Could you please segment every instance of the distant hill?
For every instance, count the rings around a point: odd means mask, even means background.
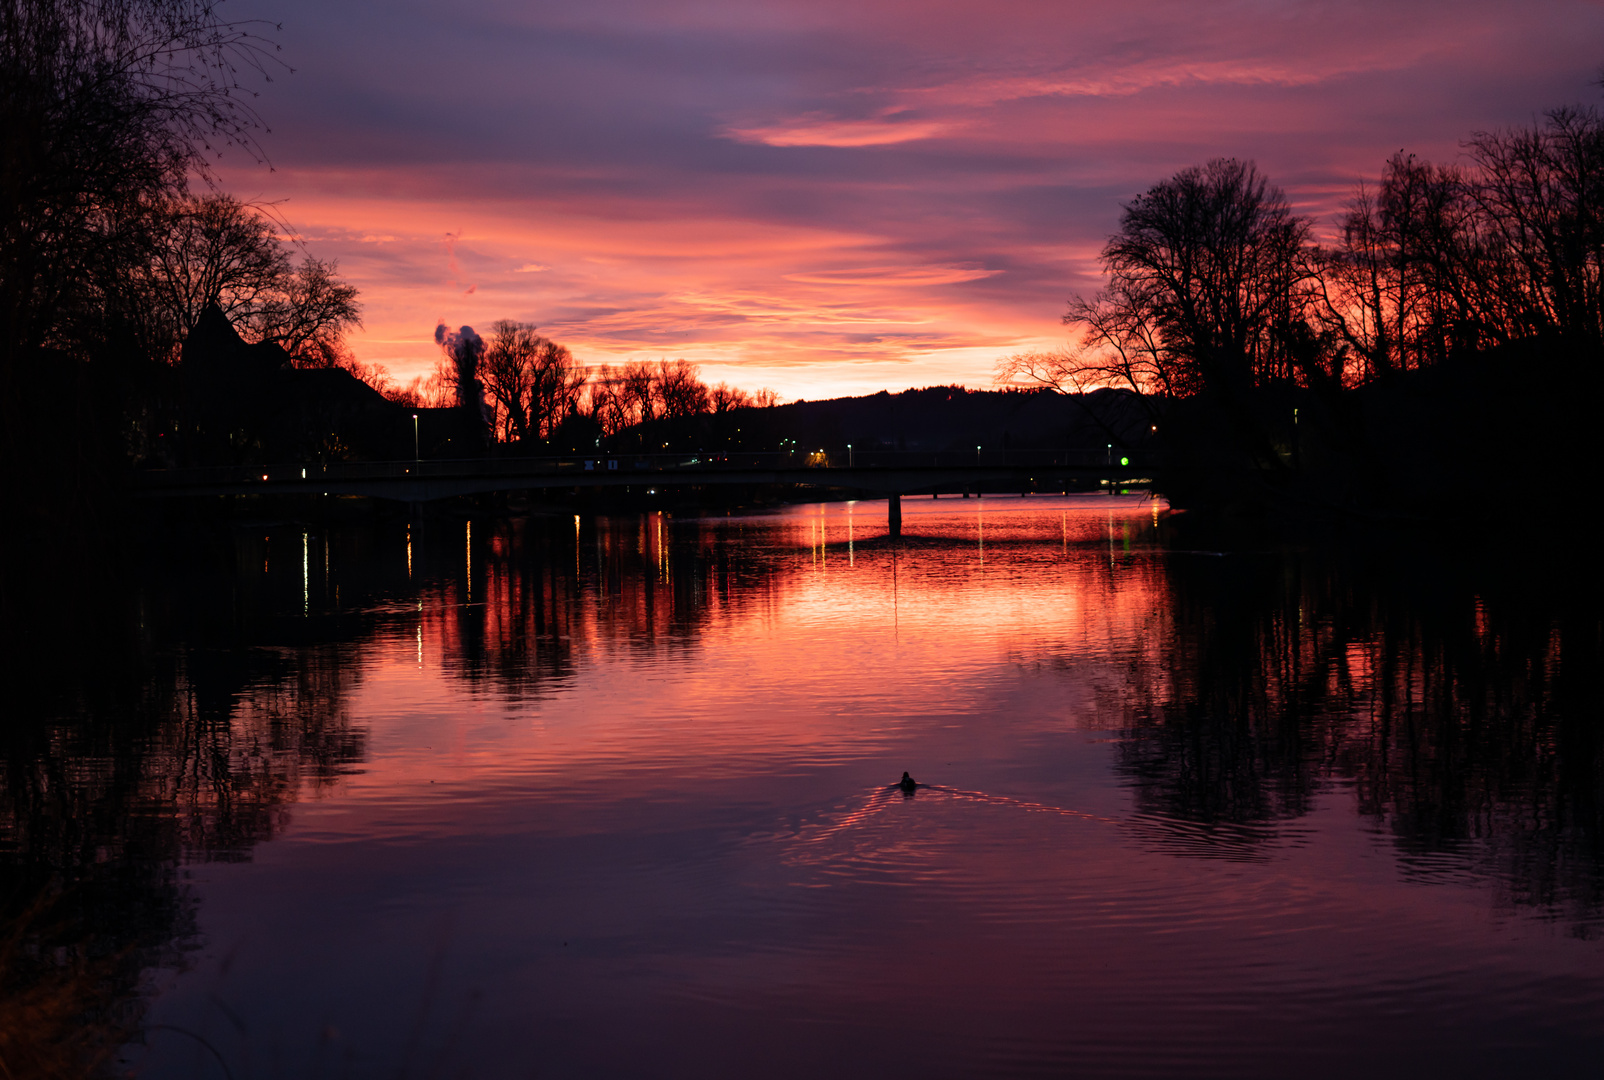
[[[1102,390],[1086,395],[1065,395],[1046,390],[975,391],[953,385],[817,401],[799,401],[766,409],[741,409],[719,416],[704,416],[639,425],[614,437],[617,449],[656,448],[666,441],[674,449],[708,449],[776,450],[788,441],[803,449],[844,450],[849,444],[856,449],[936,452],[968,450],[978,445],[993,449],[1043,449],[1141,446],[1152,439],[1152,424],[1140,400],[1127,391]]]

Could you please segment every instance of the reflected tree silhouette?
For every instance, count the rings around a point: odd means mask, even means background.
[[[1192,826],[1252,825],[1305,816],[1319,793],[1350,786],[1359,811],[1390,833],[1407,874],[1442,874],[1433,856],[1454,852],[1496,883],[1509,903],[1581,920],[1599,913],[1604,896],[1604,717],[1599,714],[1601,623],[1591,583],[1525,568],[1495,569],[1474,557],[1344,559],[1331,553],[1170,559],[1173,621],[1161,671],[1133,672],[1120,764],[1145,812]]]
[[[365,733],[349,723],[346,704],[362,667],[343,640],[265,648],[238,579],[232,592],[184,586],[80,598],[123,615],[98,625],[91,641],[64,632],[30,654],[28,678],[17,680],[0,737],[0,913],[8,946],[0,963],[0,1038],[11,1061],[55,1058],[85,1066],[139,1029],[143,1012],[142,978],[147,969],[181,967],[195,934],[193,905],[181,878],[186,862],[250,859],[253,847],[281,830],[293,802],[333,782],[363,757]],[[233,626],[237,633],[216,636],[217,626]],[[188,626],[170,625],[177,611]]]
[[[182,965],[196,928],[181,868],[203,860],[242,860],[283,829],[295,804],[361,766],[367,733],[349,719],[367,662],[404,642],[453,679],[512,708],[572,684],[599,655],[670,659],[701,649],[719,627],[779,607],[811,561],[778,531],[746,521],[647,514],[612,519],[532,516],[492,522],[440,517],[316,533],[306,526],[239,527],[169,556],[164,569],[121,594],[102,581],[75,608],[112,611],[96,633],[38,623],[34,653],[6,657],[15,690],[0,738],[0,870],[18,942],[0,977],[0,1004],[65,971],[93,971],[94,992],[68,999],[74,1019],[100,1015],[115,1033],[139,1030],[141,972]],[[1337,791],[1391,838],[1404,873],[1429,880],[1469,872],[1495,884],[1502,902],[1590,928],[1604,904],[1604,726],[1599,712],[1601,625],[1594,582],[1570,578],[1577,560],[1555,560],[1556,569],[1496,568],[1472,556],[1416,558],[1322,554],[1153,554],[1108,524],[1076,541],[1020,539],[1020,559],[1073,569],[1084,610],[1062,627],[1064,654],[1096,694],[1103,724],[1122,728],[1116,763],[1137,800],[1137,824],[1170,850],[1237,858],[1265,852],[1279,829]],[[905,587],[942,588],[921,578],[920,551],[974,541],[908,536],[899,543]],[[1019,643],[1017,658],[1051,661],[1057,640]],[[54,899],[47,918],[15,922],[42,895]],[[858,541],[859,566],[882,541]]]
[[[469,559],[457,544],[465,532],[431,536],[430,578],[422,588],[421,634],[426,648],[440,648],[445,669],[469,681],[498,689],[510,704],[543,694],[578,675],[584,658],[601,650],[656,656],[695,649],[709,620],[729,617],[767,599],[779,570],[768,554],[741,542],[742,526],[711,519],[673,519],[664,513],[608,520],[534,517],[485,524]]]

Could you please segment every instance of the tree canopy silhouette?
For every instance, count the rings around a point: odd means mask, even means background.
[[[1113,386],[1136,392],[1172,453],[1170,485],[1182,469],[1206,487],[1206,474],[1243,476],[1232,492],[1213,491],[1214,502],[1262,502],[1267,490],[1310,504],[1356,508],[1378,490],[1412,502],[1423,489],[1444,505],[1464,502],[1476,486],[1525,478],[1535,444],[1546,450],[1544,474],[1557,492],[1597,452],[1581,434],[1592,425],[1584,403],[1596,396],[1604,358],[1604,118],[1591,106],[1552,110],[1534,124],[1473,135],[1463,164],[1437,165],[1400,152],[1387,161],[1378,182],[1360,184],[1325,244],[1251,162],[1220,158],[1179,172],[1131,200],[1101,254],[1106,286],[1090,298],[1074,297],[1065,316],[1076,336],[1065,349],[1005,357],[996,365],[998,382],[1039,384],[1072,394]]]
[[[23,351],[40,346],[92,349],[116,334],[126,294],[119,284],[125,270],[143,265],[166,222],[162,211],[184,192],[191,175],[207,176],[213,156],[229,145],[260,160],[257,136],[266,129],[250,105],[252,93],[238,79],[242,70],[267,78],[275,49],[256,32],[261,24],[225,21],[211,0],[3,0],[0,4],[0,377],[9,381]]]
[[[1289,366],[1286,346],[1290,296],[1305,276],[1300,257],[1310,224],[1292,213],[1283,193],[1268,182],[1251,162],[1217,158],[1200,167],[1186,169],[1134,199],[1125,207],[1118,230],[1101,252],[1109,284],[1091,299],[1075,298],[1065,319],[1086,327],[1088,344],[1108,351],[1108,372],[1141,390],[1175,394],[1244,387],[1264,372],[1283,373]]]

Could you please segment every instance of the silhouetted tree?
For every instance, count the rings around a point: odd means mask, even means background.
[[[708,411],[709,400],[708,389],[700,379],[698,367],[682,359],[671,361],[661,360],[652,375],[652,395],[658,406],[658,413],[666,419],[677,419],[699,415]]]
[[[569,349],[537,334],[535,325],[506,320],[495,323],[484,353],[482,368],[485,386],[495,404],[499,437],[505,441],[523,441],[527,439],[548,439],[579,408],[587,373],[575,363]]]
[[[1470,488],[1512,475],[1538,439],[1560,467],[1544,471],[1558,491],[1564,469],[1594,453],[1586,437],[1604,349],[1604,121],[1594,108],[1555,109],[1534,125],[1473,136],[1466,166],[1440,166],[1401,152],[1388,159],[1378,183],[1360,183],[1329,246],[1310,244],[1310,227],[1251,164],[1223,158],[1180,172],[1128,203],[1102,254],[1107,286],[1090,299],[1075,297],[1064,320],[1079,331],[1069,348],[1005,356],[996,366],[997,382],[1034,384],[1077,395],[1110,386],[1135,391],[1171,452],[1171,496],[1263,509],[1267,496],[1333,507],[1371,498],[1410,499],[1427,490],[1443,509],[1464,500]],[[1492,387],[1494,369],[1506,392]]]
[[[1604,123],[1594,108],[1562,108],[1548,113],[1544,123],[1525,128],[1479,133],[1467,144],[1475,169],[1467,194],[1474,205],[1482,243],[1490,255],[1480,276],[1485,308],[1479,320],[1496,342],[1546,334],[1596,351],[1604,342]]]
[[[132,447],[145,446],[163,378],[142,291],[136,288],[161,236],[160,215],[196,175],[209,176],[213,155],[230,146],[260,160],[254,141],[261,128],[239,79],[244,72],[266,76],[272,47],[252,32],[256,24],[223,21],[213,0],[0,0],[0,454],[9,464],[12,506],[21,508],[1,544],[34,543],[52,555],[63,550],[63,525],[74,544],[92,542],[82,524],[99,512]],[[0,609],[10,603],[11,585],[0,585]]]
[[[382,369],[356,362],[342,342],[346,330],[361,323],[357,289],[336,277],[337,264],[309,257],[296,266],[279,236],[280,226],[263,212],[224,194],[196,198],[185,196],[170,200],[152,220],[153,235],[148,263],[128,274],[129,306],[144,312],[143,337],[152,356],[174,357],[207,306],[214,303],[247,341],[273,341],[284,348],[297,368],[341,367],[370,382],[385,380]]]
[[[289,273],[282,274],[251,321],[250,328],[259,339],[273,341],[284,347],[298,367],[343,367],[373,383],[373,375],[364,375],[351,360],[342,340],[347,330],[361,325],[357,288],[337,278],[338,261],[323,261],[309,256]]]
[[[707,398],[709,411],[716,415],[721,415],[739,408],[749,407],[752,403],[752,396],[739,389],[722,382],[708,389]]]
[[[211,0],[5,0],[0,5],[0,395],[9,414],[17,401],[12,385],[25,352],[46,345],[68,350],[97,349],[118,333],[119,312],[107,304],[126,294],[121,279],[145,267],[164,212],[183,191],[191,173],[208,173],[210,153],[232,144],[257,157],[255,135],[262,127],[244,99],[237,72],[251,68],[265,76],[266,44],[246,23],[223,22]]]
[[[288,255],[277,238],[274,222],[229,195],[170,199],[153,221],[157,236],[148,273],[151,304],[172,324],[174,343],[186,338],[208,304],[216,303],[230,322],[243,328],[255,320],[293,272]]]
[[[1296,316],[1293,300],[1307,273],[1301,258],[1310,223],[1294,215],[1280,190],[1270,185],[1251,162],[1217,158],[1203,166],[1186,169],[1126,204],[1118,230],[1101,252],[1109,284],[1091,299],[1074,298],[1064,321],[1083,328],[1090,348],[1107,350],[1107,359],[1087,360],[1087,354],[1072,354],[1065,365],[1106,384],[1123,382],[1139,392],[1186,395],[1208,389],[1235,395],[1262,378],[1288,376],[1287,327]]]
[[[531,393],[535,377],[534,362],[541,340],[534,325],[508,320],[501,320],[493,324],[485,351],[483,367],[485,387],[496,405],[498,421],[498,437],[505,441],[522,441],[530,432]]]
[[[671,424],[678,437],[697,440],[727,441],[730,426],[716,421],[744,408],[770,408],[778,401],[777,393],[768,387],[751,394],[722,382],[711,387],[702,380],[698,366],[682,359],[664,360],[657,362],[633,361],[616,368],[603,364],[592,370],[583,402],[574,404],[572,415],[583,415],[595,437],[611,438],[645,425]],[[650,435],[645,430],[635,431],[626,441],[637,447],[662,445],[655,440],[667,432],[653,427]],[[715,423],[698,418],[715,417]]]
[[[655,419],[658,414],[658,400],[653,392],[654,373],[651,364],[645,361],[631,361],[623,365],[618,374],[618,384],[625,411],[631,423],[645,423]]]
[[[1439,364],[1455,350],[1483,346],[1501,340],[1501,316],[1491,316],[1485,284],[1498,277],[1499,255],[1485,244],[1473,196],[1474,176],[1456,167],[1432,165],[1400,152],[1387,161],[1380,183],[1373,189],[1361,182],[1343,220],[1339,245],[1316,252],[1320,298],[1315,317],[1349,347],[1354,364],[1346,374],[1350,385]]]
[[[586,371],[576,364],[569,349],[542,337],[533,357],[533,377],[530,396],[531,422],[540,438],[549,438],[579,410],[586,379]]]
[[[587,413],[605,436],[612,436],[631,424],[629,405],[620,372],[609,365],[598,365],[590,373],[586,406]]]

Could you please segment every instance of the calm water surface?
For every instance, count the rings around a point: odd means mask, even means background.
[[[9,749],[3,858],[26,874],[52,862],[139,959],[127,999],[145,1033],[122,1060],[142,1077],[443,1076],[1102,1076],[1595,1075],[1604,1046],[1604,797],[1597,610],[1485,566],[1449,568],[1434,556],[1376,566],[1281,550],[1219,554],[1160,542],[1160,508],[1142,499],[905,500],[905,538],[886,539],[884,502],[806,506],[759,516],[431,519],[409,525],[243,527],[180,575],[142,586],[138,658],[56,700],[39,739]],[[889,787],[906,769],[925,785],[909,797]]]

